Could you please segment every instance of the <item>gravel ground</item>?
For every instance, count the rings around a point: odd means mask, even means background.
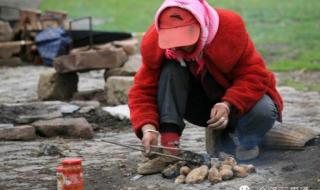
[[[245,178],[238,178],[212,186],[208,181],[198,185],[176,185],[172,180],[164,179],[159,175],[145,176],[135,182],[130,180],[136,173],[137,164],[144,159],[140,152],[100,142],[101,139],[111,140],[123,143],[140,143],[132,132],[129,124],[124,124],[117,128],[112,128],[105,124],[101,130],[95,133],[94,139],[90,140],[55,138],[48,139],[40,137],[36,140],[27,142],[11,141],[0,142],[0,189],[20,190],[35,189],[40,190],[55,189],[56,184],[55,169],[62,158],[58,156],[39,156],[40,145],[46,144],[53,145],[59,148],[65,156],[78,156],[84,159],[85,178],[86,190],[117,190],[121,189],[126,190],[155,189],[167,190],[176,189],[190,190],[209,189],[233,189],[238,190],[241,185],[248,185],[251,189],[264,190],[282,189],[286,190],[296,189],[300,190],[307,189],[320,189],[320,144],[318,140],[304,150],[300,151],[278,150],[263,150],[258,160],[253,162],[257,168],[257,173]],[[0,104],[20,101],[27,102],[36,100],[36,88],[39,74],[49,68],[38,66],[25,66],[21,67],[0,67]],[[303,124],[320,132],[320,94],[316,92],[301,92],[289,87],[278,87],[285,101],[284,122]],[[197,152],[204,152],[204,128],[188,125],[182,137],[182,147]],[[98,88],[103,88],[104,83],[101,70],[80,75],[80,90],[88,90]],[[115,121],[106,119],[107,124]]]

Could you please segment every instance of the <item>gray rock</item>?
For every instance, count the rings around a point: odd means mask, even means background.
[[[120,47],[123,48],[125,52],[129,55],[133,55],[137,53],[138,51],[138,39],[136,38],[132,38],[130,39],[118,41],[114,41],[112,44],[116,47]]]
[[[117,76],[112,76],[111,78],[110,76],[106,82],[105,88],[106,94],[107,103],[110,105],[113,105],[126,104],[128,100],[128,91],[133,84],[133,77]]]
[[[62,152],[57,146],[50,144],[40,144],[39,147],[39,152],[38,156],[63,156]]]
[[[12,124],[0,124],[0,129],[8,128],[12,128],[15,126]]]
[[[10,127],[2,128],[1,126],[0,131],[0,140],[31,140],[36,138],[36,133],[35,128],[31,126],[26,125],[24,126]]]
[[[92,107],[96,108],[100,107],[100,102],[96,101],[72,101],[69,103],[77,105],[81,107],[94,106]]]
[[[48,137],[61,136],[78,137],[82,138],[89,139],[93,137],[93,131],[92,127],[87,121],[85,118],[56,118],[58,119],[48,120],[38,121],[32,124],[36,129],[39,134]]]
[[[56,118],[61,117],[63,116],[61,112],[59,111],[55,111],[53,112],[47,113],[36,115],[22,115],[17,117],[16,122],[20,124],[26,124],[31,123],[37,120],[47,120]]]
[[[4,65],[13,66],[21,65],[23,63],[19,57],[9,57],[11,58],[0,59],[0,65]]]
[[[130,56],[129,59],[122,67],[118,68],[117,68],[106,70],[105,74],[104,75],[106,81],[108,77],[113,76],[134,76],[137,72],[141,65],[142,59],[140,54],[137,54]]]
[[[115,48],[110,43],[106,45],[98,46],[93,49],[83,48],[76,49],[72,51],[69,55],[65,55],[58,57],[54,60],[54,67],[58,73],[63,73],[85,71],[99,69],[107,69],[119,67],[123,65],[128,59],[128,56],[122,48]]]
[[[81,107],[74,105],[71,104],[67,105],[62,105],[59,110],[62,112],[60,113],[66,114],[70,114],[75,112],[79,110],[80,108]]]
[[[94,89],[96,90],[91,90],[76,92],[73,96],[72,100],[79,101],[92,101],[92,100],[100,102],[105,102],[105,98],[104,94],[105,94],[103,89]]]
[[[76,73],[61,74],[57,73],[53,70],[51,70],[47,72],[40,75],[40,78],[38,84],[38,98],[41,100],[67,100],[71,99],[73,95],[77,90],[78,77]]]
[[[12,28],[11,28],[9,23],[7,22],[0,21],[0,42],[2,42],[11,41],[11,40],[13,37],[13,32]]]
[[[96,109],[95,108],[94,106],[85,106],[87,107],[82,107],[79,111],[79,113],[84,114],[88,113]]]

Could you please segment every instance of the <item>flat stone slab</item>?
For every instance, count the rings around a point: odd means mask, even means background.
[[[63,136],[80,138],[89,139],[93,137],[93,129],[91,125],[89,124],[85,118],[59,118],[51,120],[46,120],[38,121],[33,123],[32,126],[34,126],[39,134],[43,136],[48,137]]]
[[[58,118],[63,116],[61,112],[59,111],[55,111],[53,112],[47,113],[36,115],[21,115],[17,116],[16,122],[22,124],[32,123],[33,122],[39,120],[46,120],[51,119]]]
[[[36,133],[35,128],[31,126],[26,125],[24,126],[18,126],[14,127],[10,126],[4,127],[0,127],[0,140],[22,140],[20,141],[32,140],[36,138]]]
[[[54,63],[54,67],[58,73],[64,73],[84,71],[99,69],[106,69],[120,67],[128,60],[128,56],[122,48],[116,48],[109,44],[106,45],[98,46],[93,49],[84,48],[74,49],[69,55],[65,55],[55,58]]]

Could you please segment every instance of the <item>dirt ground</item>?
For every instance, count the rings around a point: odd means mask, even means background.
[[[257,173],[244,178],[237,178],[217,184],[213,186],[208,182],[197,185],[177,185],[171,180],[162,178],[160,174],[156,175],[145,176],[135,181],[131,180],[136,174],[137,164],[144,159],[140,152],[101,142],[99,140],[103,139],[126,143],[140,143],[131,131],[129,122],[124,121],[120,122],[103,114],[92,114],[87,116],[91,122],[97,121],[98,127],[94,139],[90,140],[59,138],[44,138],[40,137],[36,140],[27,142],[13,141],[0,141],[0,190],[25,190],[34,189],[39,190],[56,189],[55,169],[61,160],[62,156],[46,156],[39,154],[42,145],[53,145],[60,149],[63,154],[68,157],[80,157],[84,158],[85,182],[85,190],[126,190],[155,189],[166,190],[181,189],[186,190],[213,189],[238,190],[241,185],[248,185],[251,189],[264,190],[289,190],[320,189],[320,141],[316,140],[301,151],[263,149],[259,159],[252,162],[257,168]],[[19,67],[0,67],[0,104],[14,102],[28,102],[36,100],[37,81],[40,73],[48,69],[40,66],[23,66]],[[320,132],[320,92],[301,92],[289,87],[279,87],[280,92],[285,99],[284,122],[301,124]],[[204,154],[204,129],[189,124],[182,136],[181,147]],[[102,71],[95,71],[80,75],[80,90],[102,89],[104,84]],[[7,118],[13,113],[1,111],[0,118]],[[3,120],[0,119],[0,123],[7,122]]]

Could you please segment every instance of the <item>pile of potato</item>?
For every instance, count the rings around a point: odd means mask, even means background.
[[[203,165],[199,167],[192,169],[190,167],[186,166],[182,166],[180,169],[180,175],[175,179],[175,183],[180,184],[186,183],[187,184],[191,184],[200,183],[207,179],[213,184],[219,183],[220,182],[224,180],[229,180],[235,177],[240,177],[242,178],[247,176],[251,173],[253,173],[256,171],[254,166],[252,165],[237,165],[237,164],[236,160],[232,157],[227,157],[222,161],[220,161],[216,159],[212,159],[211,162],[211,166],[210,170],[207,165]]]

